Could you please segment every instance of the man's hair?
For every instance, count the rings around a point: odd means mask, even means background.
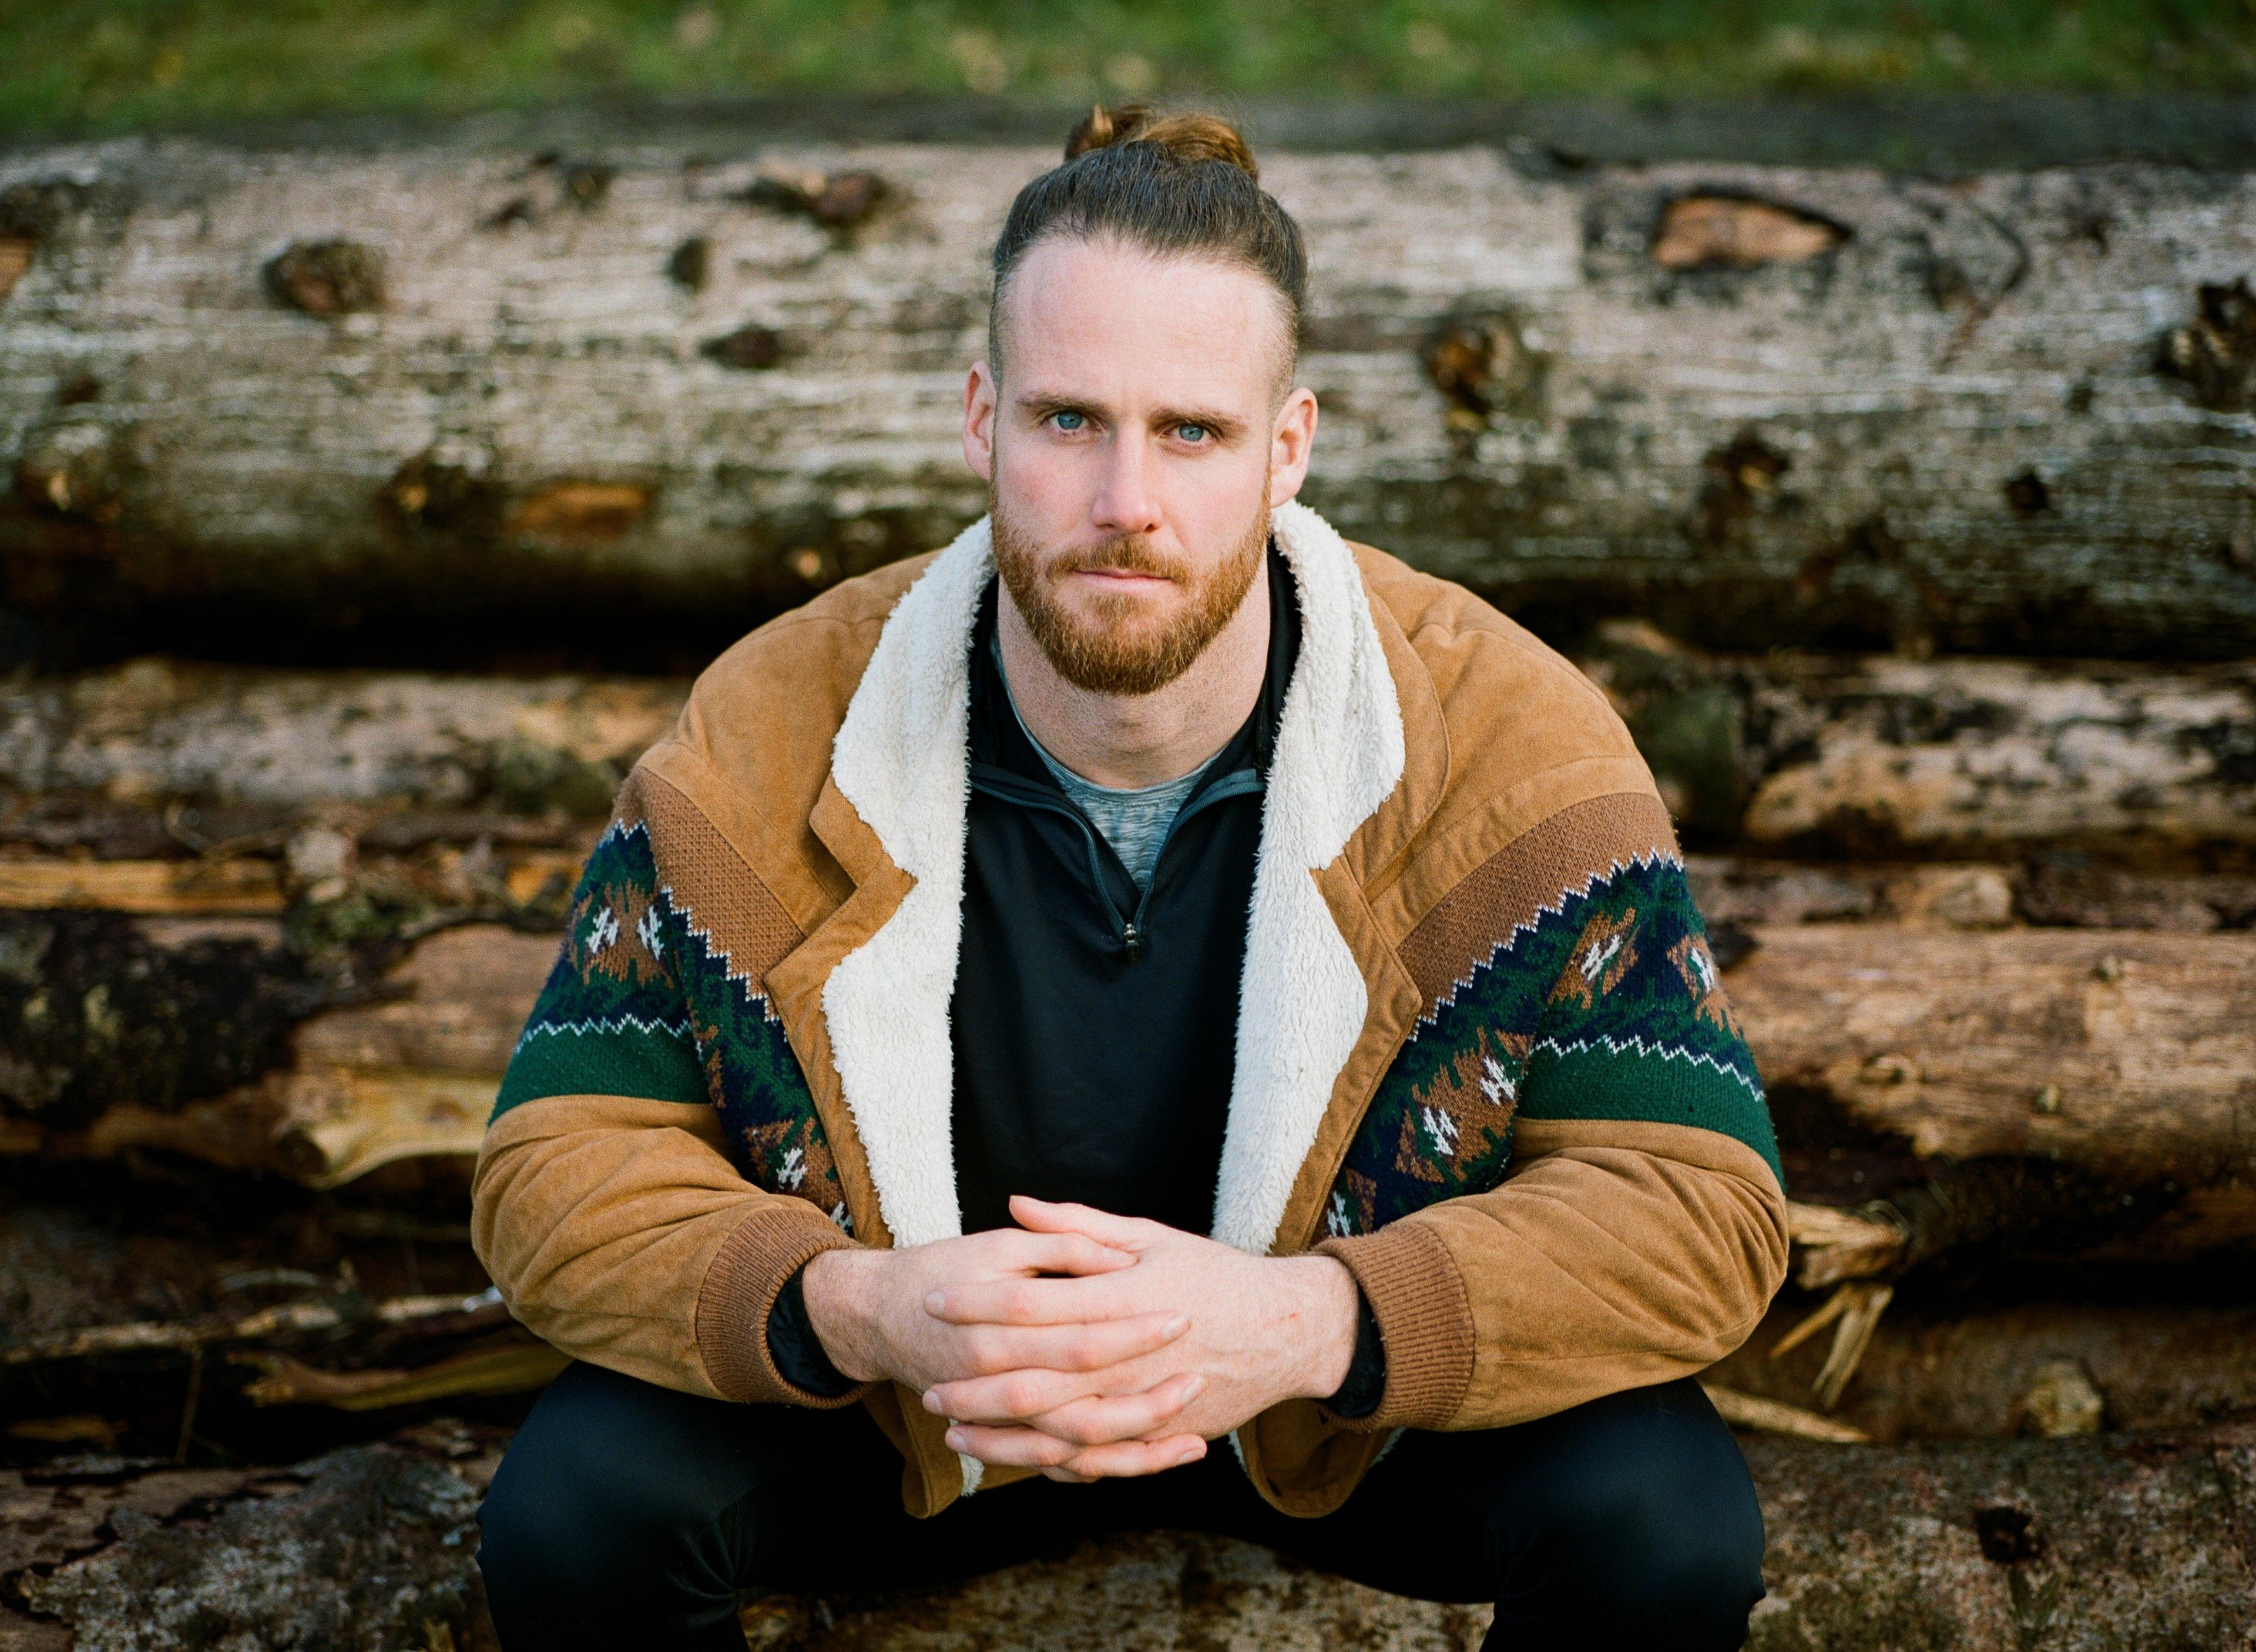
[[[1287,383],[1300,347],[1306,281],[1306,251],[1298,224],[1259,184],[1251,149],[1234,124],[1215,115],[1195,112],[1160,114],[1140,103],[1096,107],[1076,124],[1064,148],[1065,162],[1026,183],[1015,199],[992,254],[994,293],[989,326],[989,361],[998,378],[1003,370],[1000,313],[1012,276],[1032,246],[1047,237],[1117,237],[1155,254],[1204,258],[1241,265],[1267,279],[1282,300],[1287,333]]]

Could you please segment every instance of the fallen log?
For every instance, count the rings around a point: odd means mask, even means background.
[[[76,1509],[92,1504],[97,1521],[73,1553],[41,1534],[15,1544],[34,1557],[12,1572],[16,1626],[67,1627],[82,1646],[150,1647],[209,1642],[215,1625],[231,1643],[249,1648],[318,1646],[349,1652],[390,1652],[397,1647],[490,1648],[495,1644],[473,1562],[478,1492],[492,1465],[466,1434],[446,1444],[348,1448],[293,1468],[154,1476],[145,1493],[87,1496],[67,1472],[34,1486],[12,1474],[0,1483],[10,1526],[35,1526],[43,1513],[64,1531],[79,1529]]]
[[[507,1324],[509,1315],[496,1288],[470,1295],[433,1295],[392,1298],[377,1302],[300,1301],[279,1304],[239,1317],[215,1320],[137,1322],[88,1327],[0,1344],[0,1365],[11,1366],[152,1350],[187,1350],[215,1345],[256,1342],[361,1326],[390,1328],[408,1325],[452,1334]]]
[[[477,647],[501,613],[621,657],[679,654],[839,576],[941,541],[984,503],[956,455],[962,371],[980,350],[989,244],[1018,186],[1056,158],[1054,146],[767,145],[719,157],[653,132],[596,154],[528,156],[469,146],[254,150],[189,140],[17,150],[0,178],[46,203],[0,319],[0,421],[16,485],[0,516],[9,604],[104,633],[192,617],[239,653],[417,647],[441,614]],[[2238,322],[2256,202],[2250,177],[2133,164],[1986,173],[1944,183],[1874,171],[1695,163],[1562,166],[1532,149],[1271,156],[1263,173],[1308,233],[1312,275],[1305,374],[1328,410],[1308,498],[1341,526],[1534,614],[1643,613],[1705,642],[2237,657],[2256,618],[2248,347]]]
[[[180,806],[163,824],[171,852],[201,851],[264,835],[269,851],[278,850],[288,829],[321,804],[383,806],[387,809],[601,819],[631,760],[673,724],[686,685],[668,680],[250,669],[145,659],[100,671],[15,681],[0,691],[0,790],[26,837],[40,823],[32,799],[81,799],[89,805]]]
[[[1637,622],[1604,625],[1576,653],[1622,711],[1681,824],[1700,843],[1858,859],[2055,857],[2057,876],[2074,869],[2073,851],[2095,851],[2110,862],[2248,873],[2256,822],[2256,670],[2244,665],[2167,670],[2103,664],[1771,653],[1758,660],[1707,657]],[[2245,893],[2230,922],[2248,922]]]
[[[2085,1184],[2130,1202],[2075,1245],[2146,1244],[2170,1255],[2256,1239],[2256,935],[2018,928],[1975,931],[1880,921],[1749,926],[1745,957],[1727,975],[1733,1001],[1766,1079],[1801,1197],[1847,1205],[1888,1190],[1825,1178],[1802,1187],[1801,1167],[1845,1140],[1895,1184],[1930,1178],[1948,1163],[2004,1158],[2083,1178],[2055,1202],[2089,1205]],[[115,1106],[74,1139],[37,1137],[26,1145],[87,1157],[165,1134],[189,1150],[199,1132],[250,1148],[315,1185],[333,1185],[375,1165],[413,1154],[474,1155],[494,1088],[554,955],[554,936],[476,923],[431,935],[384,981],[381,999],[323,1011],[288,1033],[288,1064],[215,1100],[160,1115]]]
[[[286,950],[274,929],[200,922],[131,921],[102,912],[0,912],[0,1112],[51,1132],[90,1128],[124,1108],[159,1119],[173,1117],[188,1103],[247,1085],[288,1060],[288,1032],[308,1014],[363,992],[360,982],[318,973]]]
[[[1825,1419],[1886,1444],[1917,1439],[1984,1439],[2044,1433],[2072,1420],[2076,1432],[2185,1428],[2256,1414],[2256,1307],[2197,1303],[2156,1304],[2045,1303],[1978,1307],[1940,1297],[1895,1303],[1872,1329],[1854,1375]],[[1796,1407],[1809,1407],[1826,1351],[1812,1339],[1780,1352],[1807,1303],[1781,1300],[1742,1348],[1703,1374],[1703,1380],[1752,1397]],[[2091,1409],[2069,1419],[2055,1409],[2064,1364],[2092,1397]]]
[[[1610,625],[1576,648],[1577,661],[1615,697],[1688,835],[1708,848],[1852,860],[2033,862],[2014,888],[2034,921],[2090,921],[2078,910],[2137,905],[2144,928],[2246,927],[2256,908],[2256,669],[1771,654],[1758,660],[1708,657],[1639,625]],[[86,850],[104,859],[278,858],[309,824],[353,838],[362,856],[404,856],[438,842],[515,851],[568,847],[564,822],[601,819],[625,767],[676,718],[686,686],[678,680],[581,676],[525,680],[415,673],[308,672],[141,662],[0,686],[0,842],[51,854]],[[2224,875],[2214,886],[2126,885],[2141,870]],[[88,879],[127,874],[26,871],[18,877]]]
[[[1848,1652],[1909,1644],[2111,1652],[2125,1646],[2235,1648],[2256,1613],[2256,1564],[2244,1536],[2256,1514],[2256,1431],[2231,1425],[2202,1430],[1978,1444],[1870,1448],[1759,1438],[1745,1445],[1766,1515],[1768,1594],[1751,1622],[1750,1652]],[[338,1451],[291,1470],[219,1471],[220,1478],[113,1471],[114,1482],[0,1476],[0,1555],[14,1562],[15,1630],[61,1628],[88,1644],[146,1645],[188,1627],[244,1647],[320,1644],[341,1648],[487,1645],[474,1562],[475,1506],[498,1457],[498,1438],[432,1424],[387,1443]],[[1243,1645],[1305,1650],[1363,1643],[1470,1652],[1488,1628],[1488,1608],[1406,1601],[1283,1563],[1266,1550],[1199,1534],[1127,1534],[938,1590],[755,1599],[743,1612],[749,1645],[820,1652],[1075,1652],[1124,1645]]]
[[[1865,1134],[1904,1141],[1920,1158],[2030,1157],[2081,1169],[2128,1186],[2166,1181],[2193,1188],[2256,1174],[2256,935],[2024,929],[1978,934],[1874,924],[1769,925],[1752,932],[1759,944],[1728,976],[1731,993],[1787,1133],[1811,1128],[1810,1113]]]
[[[1699,907],[1710,929],[1769,924],[1877,919],[1942,928],[1980,930],[2019,926],[2144,930],[2188,934],[2256,927],[2256,873],[2150,872],[2100,864],[2073,851],[2041,851],[2020,863],[1899,863],[1860,858],[1816,864],[1745,855],[1688,854],[1686,871]]]

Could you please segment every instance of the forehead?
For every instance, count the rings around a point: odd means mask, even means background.
[[[1287,353],[1283,300],[1265,277],[1238,264],[1191,255],[1159,254],[1121,240],[1057,237],[1040,242],[1026,253],[1010,279],[998,321],[1007,331],[1007,374],[1026,389],[1156,400],[1193,399],[1261,405],[1273,395]]]

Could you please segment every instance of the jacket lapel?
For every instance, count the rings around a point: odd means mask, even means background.
[[[1357,565],[1340,536],[1315,511],[1291,502],[1273,512],[1274,534],[1295,579],[1302,620],[1301,640],[1271,761],[1247,937],[1230,1106],[1217,1186],[1213,1237],[1257,1254],[1273,1248],[1302,1161],[1315,1143],[1340,1073],[1364,1028],[1369,998],[1364,972],[1334,917],[1315,875],[1339,857],[1352,833],[1393,793],[1405,766],[1403,723],[1393,681]]]
[[[1370,1006],[1365,976],[1318,881],[1356,831],[1394,793],[1405,769],[1404,724],[1394,679],[1359,568],[1343,540],[1314,511],[1293,502],[1273,513],[1276,540],[1295,580],[1302,636],[1272,757],[1249,923],[1231,1099],[1215,1205],[1214,1237],[1257,1253],[1273,1246],[1301,1164],[1315,1144],[1340,1074],[1364,1031]],[[948,1020],[960,936],[968,783],[969,648],[980,596],[994,568],[983,517],[947,548],[893,608],[834,741],[832,782],[892,863],[912,881],[889,917],[830,970],[821,992],[831,1055],[890,1235],[896,1245],[920,1244],[961,1232],[952,1152],[952,1056]]]
[[[892,1239],[899,1246],[929,1242],[961,1233],[951,1143],[952,1073],[949,1011],[959,942],[968,781],[968,650],[979,597],[993,566],[984,518],[962,532],[894,605],[833,742],[831,780],[899,870],[913,881],[888,919],[831,970],[821,994],[832,1055]]]

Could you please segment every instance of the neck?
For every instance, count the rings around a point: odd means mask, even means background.
[[[1237,732],[1258,700],[1265,674],[1270,629],[1269,560],[1265,553],[1237,611],[1187,670],[1172,682],[1148,695],[1110,695],[1077,688],[1058,674],[1033,636],[1006,589],[998,593],[998,638],[1013,702],[1030,732],[1057,761],[1096,786],[1138,788],[1176,779],[1207,761]]]

